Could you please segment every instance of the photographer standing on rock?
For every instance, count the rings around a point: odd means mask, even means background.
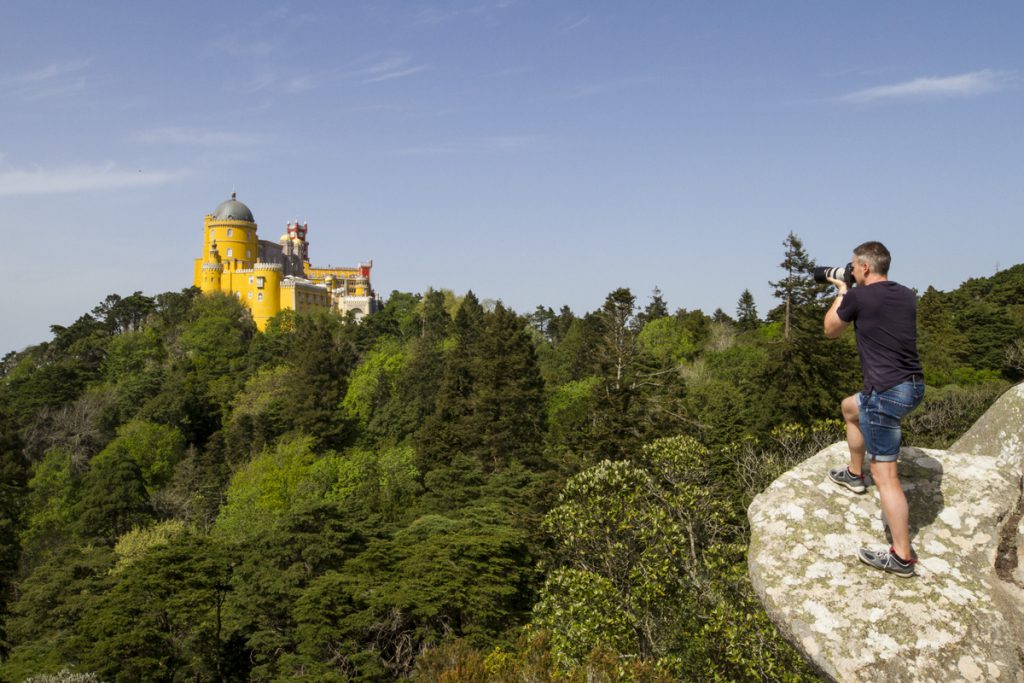
[[[870,241],[855,247],[849,268],[853,275],[837,279],[835,270],[821,276],[837,287],[838,295],[824,317],[824,334],[831,339],[837,338],[853,321],[864,381],[863,391],[844,399],[841,404],[850,453],[849,466],[830,470],[829,479],[858,494],[866,491],[863,469],[865,456],[869,462],[873,481],[878,487],[881,505],[891,533],[892,545],[888,550],[874,551],[862,548],[857,554],[861,562],[903,577],[913,576],[916,559],[910,545],[908,504],[898,478],[897,465],[901,442],[901,419],[922,401],[924,393],[923,373],[916,347],[916,296],[912,290],[888,279],[891,254],[880,242]]]

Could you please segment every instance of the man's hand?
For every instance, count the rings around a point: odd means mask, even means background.
[[[848,289],[847,285],[844,281],[833,278],[827,278],[828,281],[837,287],[839,295],[842,295],[846,293]]]
[[[838,291],[838,295],[826,313],[824,320],[824,333],[827,338],[832,339],[839,337],[849,324],[838,316],[837,311],[848,289],[844,281],[828,277],[828,281],[837,287]]]

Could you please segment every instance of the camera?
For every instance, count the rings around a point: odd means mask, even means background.
[[[813,271],[813,277],[816,282],[821,283],[826,283],[829,278],[844,281],[848,287],[853,287],[855,283],[853,276],[852,262],[843,267],[816,267]]]

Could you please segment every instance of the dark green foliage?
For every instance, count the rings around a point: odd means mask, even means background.
[[[947,448],[968,430],[977,420],[1008,387],[1007,383],[1000,381],[992,381],[963,387],[954,385],[938,389],[928,388],[922,405],[908,416],[903,423],[904,442],[908,445],[930,448]]]
[[[491,472],[503,469],[513,462],[526,463],[534,467],[542,467],[542,447],[545,428],[544,389],[533,346],[520,318],[499,302],[487,321],[479,347],[480,367],[472,400],[473,416],[470,427],[477,433],[479,441],[473,450],[484,467]]]
[[[15,577],[21,550],[19,539],[19,526],[21,522],[25,503],[27,487],[27,464],[15,444],[4,443],[5,439],[0,434],[0,614],[6,614],[8,604],[12,597],[12,583]],[[8,640],[4,623],[0,621],[0,660],[6,655],[8,648]]]
[[[136,526],[143,525],[152,518],[152,510],[140,467],[128,452],[117,450],[95,458],[86,474],[82,478],[81,490],[74,508],[75,530],[83,539],[104,544],[113,544],[119,536]]]
[[[669,310],[667,305],[661,294],[661,290],[655,287],[651,294],[650,301],[638,316],[638,321],[641,325],[649,321],[669,316]]]
[[[254,540],[247,542],[237,550],[238,560],[232,579],[233,590],[228,597],[228,607],[234,627],[243,636],[254,667],[252,674],[254,678],[270,678],[287,675],[297,663],[293,658],[300,651],[295,610],[304,593],[319,576],[342,567],[345,561],[358,553],[366,543],[365,532],[347,520],[345,511],[334,504],[314,504],[289,514]],[[307,622],[313,618],[307,607],[302,614]]]
[[[41,564],[20,582],[17,601],[12,604],[6,622],[9,640],[15,645],[9,657],[0,664],[0,672],[6,680],[20,680],[32,674],[58,671],[68,665],[77,665],[81,656],[81,642],[76,642],[78,630],[88,624],[84,617],[102,597],[113,581],[109,573],[114,563],[114,555],[109,548],[86,546],[63,548],[53,553],[45,564]]]
[[[91,603],[79,624],[73,646],[85,668],[96,672],[105,679],[130,680],[214,680],[237,681],[247,680],[247,660],[237,638],[233,638],[224,622],[224,605],[231,588],[231,563],[216,546],[204,537],[186,535],[155,549],[122,572],[117,583],[106,593]]]
[[[740,329],[744,331],[749,331],[755,329],[759,325],[759,321],[755,301],[749,289],[744,289],[737,303],[736,318],[737,324]]]

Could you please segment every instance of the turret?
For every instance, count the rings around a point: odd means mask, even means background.
[[[209,294],[221,291],[221,285],[223,269],[223,265],[217,247],[215,239],[211,244],[209,252],[201,265],[201,280],[199,284],[201,291],[205,294]]]
[[[269,319],[280,311],[280,287],[282,276],[282,265],[273,263],[256,263],[253,268],[255,295],[251,301],[251,307],[253,318],[259,330],[264,330]]]

